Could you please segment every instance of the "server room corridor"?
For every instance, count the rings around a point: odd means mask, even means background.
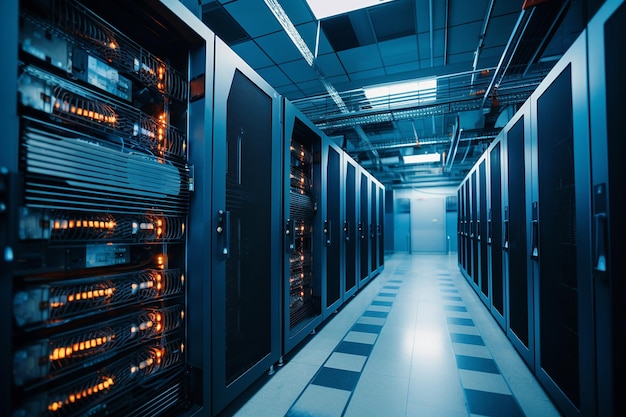
[[[318,417],[491,416],[559,416],[559,413],[482,303],[459,272],[456,254],[447,255],[422,255],[394,254],[386,260],[385,270],[308,340],[292,356],[284,358],[284,364],[274,375],[263,378],[219,416],[253,417]]]

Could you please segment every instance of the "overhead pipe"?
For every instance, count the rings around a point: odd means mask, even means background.
[[[476,71],[481,50],[483,46],[486,33],[491,16],[495,0],[490,0],[485,16],[479,38],[479,41],[476,49],[474,53],[474,58],[472,67],[473,71],[471,81],[471,86],[473,86],[475,81]]]

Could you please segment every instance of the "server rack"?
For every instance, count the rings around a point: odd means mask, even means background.
[[[323,146],[323,156],[324,166],[323,171],[325,175],[324,183],[325,189],[324,222],[323,229],[325,248],[325,273],[323,303],[324,318],[335,312],[344,300],[345,282],[343,252],[344,246],[342,242],[343,212],[343,195],[342,190],[343,186],[342,175],[343,150],[330,139],[325,136],[326,142]]]
[[[503,274],[503,264],[502,241],[503,234],[502,209],[502,145],[501,141],[503,134],[500,134],[489,148],[487,152],[489,164],[489,185],[488,212],[487,219],[488,223],[487,230],[487,254],[489,289],[491,295],[490,308],[492,314],[503,329],[506,328],[505,316],[506,306],[506,296],[507,292]]]
[[[361,286],[366,284],[372,277],[370,270],[370,202],[370,175],[362,168],[359,175],[360,176],[359,187],[359,221],[358,225],[359,243],[359,277]]]
[[[621,376],[626,368],[622,346],[619,342],[624,327],[626,293],[623,278],[626,274],[623,263],[620,258],[626,250],[621,231],[626,229],[622,213],[626,210],[621,193],[625,176],[623,161],[626,157],[622,139],[623,109],[622,101],[626,90],[626,85],[620,71],[626,64],[626,52],[623,44],[626,16],[626,4],[621,0],[606,2],[589,23],[588,30],[588,47],[590,108],[592,208],[592,267],[593,299],[596,331],[596,347],[597,415],[602,417],[624,415],[626,407],[620,399],[618,388]]]
[[[369,233],[370,243],[370,276],[375,276],[378,270],[378,247],[379,243],[378,234],[379,223],[378,202],[378,187],[374,177],[370,176],[369,182],[370,186],[369,202],[370,206],[370,224],[369,228],[370,234]]]
[[[530,233],[528,253],[532,264],[529,270],[529,278],[533,278],[534,288],[535,374],[566,415],[589,415],[594,412],[594,384],[593,319],[590,300],[592,296],[590,238],[591,218],[589,197],[591,193],[589,178],[590,169],[587,83],[586,32],[583,32],[547,76],[531,97],[531,106],[530,167],[526,173],[530,175],[531,191],[527,200],[527,229]]]
[[[384,244],[385,228],[384,230],[385,222],[385,188],[378,180],[374,178],[377,188],[377,226],[376,231],[377,249],[377,266],[376,273],[380,273],[384,268],[384,259],[385,249]]]
[[[212,369],[213,414],[220,411],[264,372],[271,370],[280,357],[281,345],[281,309],[282,243],[283,227],[281,219],[282,189],[281,101],[279,95],[222,41],[216,38],[215,52],[212,197],[211,234],[214,244],[212,250]]]
[[[477,233],[478,259],[477,278],[478,292],[483,302],[488,306],[490,302],[489,280],[488,258],[487,248],[488,244],[488,219],[487,196],[488,183],[487,182],[487,167],[488,161],[486,155],[478,164],[476,172],[478,176],[478,198]]]
[[[6,63],[12,99],[3,117],[10,135],[3,142],[2,165],[3,216],[0,220],[2,234],[4,299],[5,313],[0,326],[11,342],[3,346],[2,389],[3,408],[13,415],[99,415],[106,414],[163,415],[199,410],[203,393],[192,393],[188,378],[186,289],[190,180],[188,131],[203,128],[192,124],[186,116],[195,97],[189,92],[190,76],[206,72],[206,37],[208,33],[192,17],[183,23],[184,9],[176,2],[151,3],[149,16],[143,2],[125,6],[126,16],[134,20],[131,28],[115,14],[121,3],[102,5],[91,2],[92,10],[75,1],[32,1],[5,5],[14,15],[7,41],[14,45]],[[200,362],[196,374],[205,372]]]
[[[504,128],[503,147],[507,169],[503,172],[504,176],[505,192],[503,196],[503,213],[504,233],[503,252],[505,267],[505,279],[508,290],[507,304],[509,309],[507,319],[507,335],[530,368],[534,370],[534,347],[533,284],[532,267],[529,252],[530,231],[526,226],[527,212],[526,203],[530,190],[532,178],[530,178],[530,135],[531,129],[530,104],[528,100]]]
[[[321,159],[323,134],[289,101],[284,100],[284,195],[283,218],[285,243],[283,293],[283,354],[287,353],[313,331],[322,321],[321,303],[322,297],[322,271],[323,225],[322,216],[318,209],[322,204],[322,163]]]
[[[358,211],[358,189],[357,185],[359,169],[357,162],[344,153],[344,185],[344,202],[345,200],[343,230],[345,278],[345,291],[344,296],[346,300],[351,296],[359,289],[358,270],[358,229],[357,225]]]

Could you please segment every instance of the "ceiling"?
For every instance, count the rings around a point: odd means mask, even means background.
[[[500,130],[535,88],[584,27],[583,0],[526,0],[538,4],[524,8],[524,0],[396,0],[365,9],[318,21],[304,0],[182,0],[221,38],[271,85],[299,108],[319,127],[389,188],[457,185]],[[374,100],[366,97],[364,86],[436,77],[436,91],[426,92],[415,90]],[[278,3],[315,59],[309,64],[267,4]],[[411,164],[407,155],[440,153],[439,162]]]

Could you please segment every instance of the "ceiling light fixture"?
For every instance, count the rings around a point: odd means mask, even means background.
[[[429,154],[408,155],[402,157],[405,164],[431,163],[432,162],[440,162],[441,158],[441,154],[437,153]]]
[[[415,80],[404,82],[364,87],[363,91],[368,101],[368,108],[374,109],[387,108],[411,107],[436,100],[437,84],[436,78],[428,78],[426,79]]]
[[[340,0],[342,1],[334,0],[306,0],[311,10],[317,19],[319,20],[357,10],[389,2],[394,0]]]

